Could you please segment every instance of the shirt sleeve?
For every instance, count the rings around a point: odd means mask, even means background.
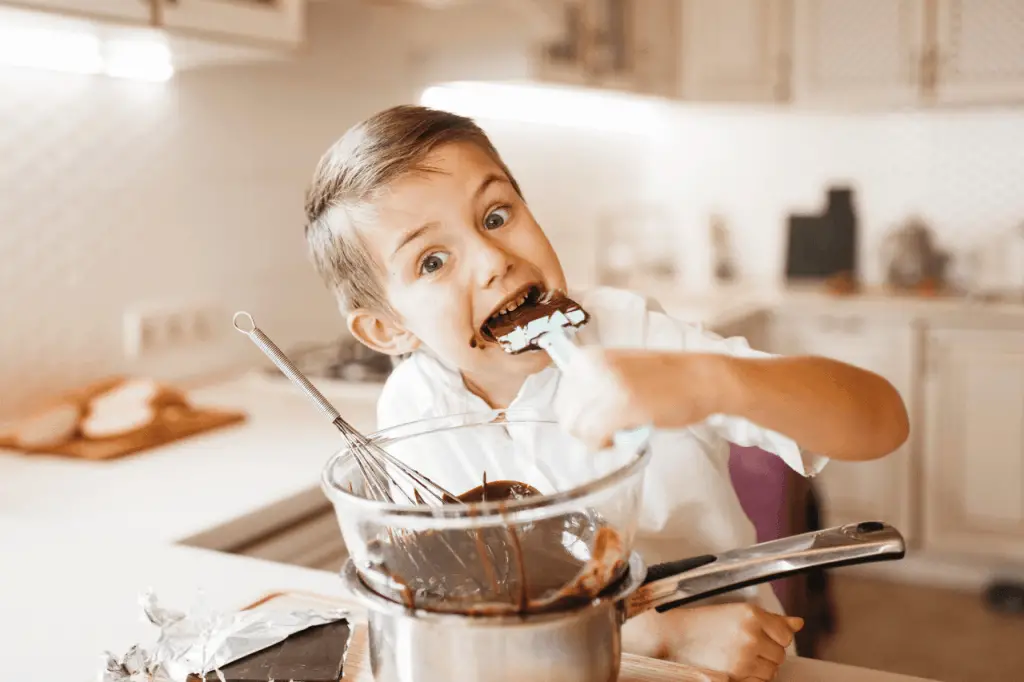
[[[804,450],[792,439],[780,433],[762,427],[746,419],[722,414],[714,414],[705,421],[706,426],[726,440],[742,447],[756,447],[776,455],[795,471],[806,477],[812,477],[820,473],[829,460],[824,456]],[[646,346],[650,348],[673,349],[693,352],[720,353],[736,357],[765,358],[778,356],[751,348],[743,337],[724,338],[698,325],[687,324],[674,319],[664,313],[649,309],[647,314],[646,337]]]

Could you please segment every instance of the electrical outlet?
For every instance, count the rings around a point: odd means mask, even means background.
[[[169,352],[184,350],[216,341],[219,336],[218,322],[225,317],[219,306],[207,303],[182,303],[176,304],[147,305],[134,307],[124,313],[124,343],[126,357],[135,358]]]

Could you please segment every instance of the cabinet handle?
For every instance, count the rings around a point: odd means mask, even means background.
[[[925,70],[925,59],[924,52],[915,48],[908,54],[908,80],[910,85],[923,85],[925,78],[924,72]]]
[[[939,59],[937,47],[932,46],[927,49],[925,55],[923,69],[923,76],[924,86],[927,92],[931,92],[935,90],[938,78],[938,67]]]
[[[863,319],[854,316],[846,318],[845,323],[843,326],[844,330],[849,333],[856,333],[860,331],[863,325]]]
[[[780,53],[777,58],[777,70],[775,82],[775,96],[777,101],[782,102],[787,102],[791,97],[791,82],[792,78],[791,69],[791,58],[789,54],[785,53]]]

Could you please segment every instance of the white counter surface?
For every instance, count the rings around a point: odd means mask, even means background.
[[[246,423],[181,440],[165,446],[115,460],[95,462],[38,455],[29,456],[0,450],[0,519],[41,522],[94,537],[136,538],[165,543],[180,541],[250,515],[271,505],[316,490],[324,463],[344,444],[340,434],[304,395],[282,378],[278,384],[251,374],[189,393],[193,403],[242,410],[250,416]],[[347,419],[364,432],[373,430],[379,386],[351,384],[330,389],[321,384],[321,390]],[[223,539],[225,543],[244,540],[241,536]],[[321,495],[312,496],[317,502],[326,503]]]
[[[31,523],[16,524],[0,519],[0,545],[5,548],[0,560],[0,611],[3,615],[0,643],[6,679],[22,682],[84,682],[95,679],[104,650],[122,654],[132,645],[153,646],[158,630],[143,619],[137,598],[149,588],[167,608],[189,609],[201,589],[206,605],[223,610],[243,607],[271,591],[298,590],[344,598],[340,580],[335,574],[256,560],[202,549],[166,545],[128,536],[118,545],[108,539],[97,540]],[[786,662],[778,680],[785,682],[914,682],[915,678],[796,658]]]

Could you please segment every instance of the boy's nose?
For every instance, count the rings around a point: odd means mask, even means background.
[[[479,241],[478,246],[479,279],[482,287],[487,288],[500,284],[504,278],[508,276],[514,267],[514,259],[506,252],[486,237],[482,237]]]

